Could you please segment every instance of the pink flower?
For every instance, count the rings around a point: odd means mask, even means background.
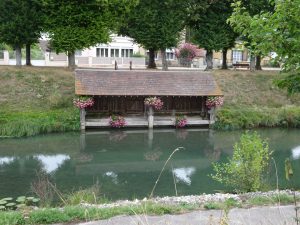
[[[88,107],[92,107],[94,105],[94,101],[93,98],[81,97],[78,98],[73,100],[73,102],[74,106],[80,109],[83,109]]]
[[[124,117],[120,116],[116,116],[112,115],[111,117],[110,115],[109,122],[110,126],[116,128],[120,128],[125,126],[126,124]]]
[[[210,108],[222,106],[224,102],[224,98],[221,96],[211,96],[207,98],[206,102],[206,106],[210,109]]]
[[[182,128],[186,126],[187,124],[187,120],[185,116],[178,116],[177,118],[176,116],[175,125],[177,128]]]
[[[149,107],[152,106],[150,107],[154,107],[154,109],[159,110],[161,110],[163,106],[163,102],[160,98],[156,97],[149,97],[144,100],[144,104]]]

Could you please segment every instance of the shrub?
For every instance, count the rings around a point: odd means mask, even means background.
[[[228,186],[233,187],[235,191],[242,192],[256,191],[261,190],[264,184],[264,175],[269,165],[269,161],[271,153],[269,150],[268,143],[260,138],[260,137],[256,132],[252,133],[247,132],[241,136],[240,141],[234,145],[234,150],[232,159],[229,159],[229,162],[225,163],[213,163],[213,167],[215,174],[211,175],[213,179]]]

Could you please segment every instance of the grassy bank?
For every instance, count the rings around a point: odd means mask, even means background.
[[[274,85],[274,80],[284,75],[274,71],[258,71],[254,73],[247,71],[227,71],[219,70],[214,72],[214,75],[224,94],[225,98],[224,106],[218,110],[217,115],[218,121],[213,128],[218,129],[236,129],[262,127],[300,127],[300,95],[287,96],[286,91],[280,89]]]
[[[204,204],[191,204],[187,203],[167,204],[154,203],[150,201],[147,201],[139,205],[118,206],[106,208],[101,208],[94,206],[85,207],[77,205],[78,206],[66,206],[62,208],[43,208],[35,210],[26,209],[18,211],[0,211],[0,224],[12,225],[39,224],[68,223],[83,221],[89,221],[107,219],[119,215],[134,215],[138,216],[151,215],[177,214],[189,212],[195,210],[206,210],[217,209],[227,211],[233,208],[247,208],[255,206],[280,205],[294,204],[294,200],[291,195],[283,194],[280,194],[268,197],[258,196],[250,198],[241,202],[231,198],[224,201],[211,202],[207,202]]]
[[[79,130],[79,114],[72,104],[72,100],[74,96],[74,79],[73,72],[63,68],[55,68],[27,67],[18,68],[11,66],[0,66],[0,136],[11,137],[29,136],[44,133]],[[267,72],[263,71],[252,73],[245,71],[226,71],[218,70],[213,72],[215,77],[225,96],[225,104],[223,108],[219,110],[217,115],[219,120],[215,127],[218,129],[228,129],[251,128],[260,126],[275,127],[299,127],[300,107],[300,95],[288,96],[285,91],[279,89],[273,84],[273,80],[280,76],[278,72]]]
[[[74,94],[74,80],[73,73],[65,69],[59,68],[41,68],[33,67],[29,68],[25,67],[20,68],[4,66],[0,68],[0,136],[5,137],[13,137],[30,136],[42,133],[46,133],[79,130],[79,112],[72,106],[72,101]]]

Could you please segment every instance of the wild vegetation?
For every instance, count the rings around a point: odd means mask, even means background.
[[[268,143],[260,138],[260,136],[256,133],[251,133],[247,132],[241,136],[240,141],[234,145],[232,158],[226,163],[214,163],[213,166],[215,174],[211,175],[213,179],[226,185],[227,186],[233,187],[236,192],[245,192],[258,191],[262,190],[265,184],[265,180],[270,160],[271,152],[269,149]]]

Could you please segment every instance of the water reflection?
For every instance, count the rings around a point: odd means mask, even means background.
[[[111,171],[109,171],[105,173],[104,176],[110,177],[112,181],[114,184],[118,184],[118,175],[115,173]]]
[[[300,146],[298,146],[296,147],[291,150],[292,152],[292,158],[295,160],[300,159]]]
[[[43,168],[47,173],[51,173],[57,170],[65,161],[70,159],[70,156],[61,154],[59,154],[57,155],[49,156],[45,155],[35,155],[34,158],[35,158],[41,162],[43,166]]]
[[[232,146],[240,137],[242,131],[226,132],[196,129],[154,129],[152,130],[112,130],[65,134],[56,134],[20,139],[0,139],[0,197],[11,196],[19,196],[29,191],[31,182],[35,179],[36,171],[43,169],[49,174],[61,192],[70,192],[82,188],[87,188],[98,182],[101,187],[101,191],[108,199],[143,198],[149,194],[166,161],[175,148],[182,147],[186,149],[176,152],[166,167],[157,186],[155,195],[174,195],[174,177],[177,182],[177,189],[179,195],[210,193],[224,188],[207,176],[212,173],[212,162],[223,162],[232,155]],[[284,160],[288,157],[293,159],[294,174],[300,173],[300,133],[298,129],[292,130],[266,129],[257,131],[264,137],[269,139],[270,149],[274,151],[273,155],[278,167],[280,187],[286,187],[287,183],[284,177]],[[276,178],[272,176],[273,167],[271,171],[271,180],[273,187],[276,182]],[[294,183],[300,187],[300,180],[296,179]]]
[[[15,157],[0,157],[0,165],[9,164],[14,161]]]
[[[190,168],[179,168],[173,169],[173,172],[175,176],[177,181],[180,181],[188,185],[191,185],[191,177],[196,171],[197,170],[193,167],[188,167]]]

